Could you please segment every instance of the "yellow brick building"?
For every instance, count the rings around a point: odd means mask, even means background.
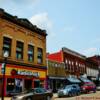
[[[47,35],[45,30],[40,29],[36,26],[31,24],[27,19],[21,18],[16,17],[18,16],[13,16],[9,14],[2,9],[0,9],[0,67],[1,69],[4,58],[3,55],[6,51],[7,52],[9,56],[7,59],[6,70],[5,75],[6,73],[5,86],[5,95],[9,93],[9,91],[19,90],[23,91],[21,90],[28,89],[34,87],[45,86],[46,74],[46,69],[47,71],[46,64],[46,35]],[[2,72],[0,69],[0,80],[2,80]],[[3,82],[1,81],[0,81],[1,83]],[[19,86],[18,84],[19,82]],[[19,88],[20,86],[20,89]]]

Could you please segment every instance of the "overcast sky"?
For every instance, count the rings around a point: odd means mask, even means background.
[[[47,38],[47,52],[51,52],[50,53],[58,51],[63,47],[66,47],[80,53],[85,55],[86,56],[92,56],[96,54],[100,54],[100,0],[0,0],[0,8],[2,8],[9,13],[13,15],[17,15],[19,17],[26,18],[30,20],[33,24],[38,26],[39,28],[44,29],[46,30],[48,35]]]

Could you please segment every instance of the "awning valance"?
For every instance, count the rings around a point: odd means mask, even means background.
[[[50,76],[49,79],[60,79],[65,80],[67,78],[63,77],[54,77]]]
[[[81,81],[79,79],[75,78],[70,78],[70,77],[66,79],[72,83],[80,83]]]

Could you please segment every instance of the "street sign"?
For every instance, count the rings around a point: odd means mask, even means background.
[[[5,66],[5,63],[2,63],[1,69],[1,73],[4,74],[5,67],[4,69]]]

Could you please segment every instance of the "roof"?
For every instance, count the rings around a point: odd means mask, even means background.
[[[32,24],[28,19],[24,18],[19,18],[16,16],[14,16],[4,11],[4,9],[0,8],[0,17],[14,23],[18,25],[28,29],[41,35],[46,36],[47,34],[46,35],[46,30],[43,30],[39,28],[35,25]]]
[[[86,59],[86,56],[83,55],[79,53],[72,50],[65,47],[63,47],[62,50],[63,52],[68,53],[77,57],[84,59]]]
[[[93,62],[97,64],[100,64],[100,55],[93,55],[95,56],[89,57],[88,56],[87,61]]]

